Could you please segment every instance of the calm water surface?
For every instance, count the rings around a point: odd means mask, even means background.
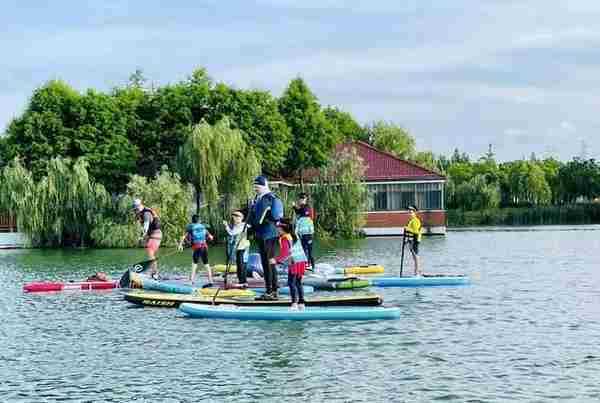
[[[425,238],[421,248],[427,272],[467,273],[474,280],[470,287],[403,289],[379,289],[388,304],[402,307],[402,318],[395,321],[365,322],[249,322],[187,319],[176,310],[136,307],[122,300],[118,291],[23,295],[22,283],[42,279],[79,279],[98,269],[118,273],[143,256],[143,251],[0,251],[0,402],[90,401],[135,402],[255,401],[406,402],[600,401],[600,226],[556,227],[473,229],[448,233],[446,237]],[[319,261],[340,265],[379,262],[390,274],[399,271],[398,239],[373,239],[321,248]],[[182,254],[163,259],[163,271],[185,271],[190,256]],[[222,261],[222,250],[212,248],[211,257],[214,262]]]

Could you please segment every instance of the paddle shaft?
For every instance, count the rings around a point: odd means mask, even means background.
[[[402,277],[403,270],[404,256],[406,240],[406,230],[404,230],[403,233],[402,239],[401,258],[401,263],[399,276]]]

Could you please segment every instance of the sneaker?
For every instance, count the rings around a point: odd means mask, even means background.
[[[274,300],[279,300],[279,295],[277,291],[273,292],[271,295],[271,299]]]
[[[290,307],[290,310],[294,311],[298,311],[299,309],[299,305],[296,303],[292,303]]]
[[[248,288],[248,283],[241,283],[237,286],[240,286],[238,287],[244,289]]]
[[[299,303],[298,306],[298,310],[305,310],[305,304],[303,303]]]

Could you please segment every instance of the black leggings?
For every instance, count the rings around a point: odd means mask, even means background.
[[[246,269],[243,260],[244,258],[244,254],[245,250],[237,250],[236,253],[236,264],[238,281],[240,284],[245,283],[247,282],[246,271]]]
[[[277,292],[278,286],[277,282],[278,282],[277,270],[274,264],[270,264],[269,260],[275,257],[275,247],[277,239],[274,238],[265,240],[261,239],[257,239],[258,246],[264,273],[264,277],[265,283],[266,293],[270,293]]]
[[[302,280],[302,276],[292,274],[288,272],[288,284],[290,292],[291,300],[292,303],[298,303],[305,304],[303,289]]]
[[[312,233],[307,235],[302,235],[300,239],[304,251],[313,269],[314,269],[315,265],[313,256],[312,252],[313,242],[313,237]]]

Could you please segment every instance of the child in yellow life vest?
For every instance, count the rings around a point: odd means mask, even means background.
[[[405,232],[409,240],[409,247],[411,254],[413,258],[414,266],[414,276],[419,276],[423,274],[419,267],[419,245],[421,241],[421,235],[422,237],[421,229],[422,225],[420,220],[417,215],[418,209],[412,205],[408,207],[411,217],[405,229]]]

